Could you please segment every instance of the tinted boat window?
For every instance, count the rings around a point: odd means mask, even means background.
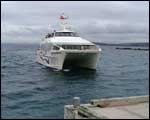
[[[70,32],[57,32],[56,31],[55,36],[59,36],[57,37],[62,36],[67,37],[65,36],[69,37],[67,36],[72,37],[80,37],[76,34],[78,33]]]
[[[59,50],[59,47],[55,46],[53,46],[53,50]]]

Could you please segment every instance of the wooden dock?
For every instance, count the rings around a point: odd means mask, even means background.
[[[149,119],[149,96],[134,96],[130,97],[116,98],[103,99],[97,100],[99,99],[93,100],[91,100],[89,104],[81,104],[80,106],[80,99],[79,97],[75,97],[73,103],[73,105],[66,105],[64,108],[64,119]]]

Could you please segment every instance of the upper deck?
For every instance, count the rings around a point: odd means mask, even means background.
[[[91,42],[80,37],[79,34],[71,29],[70,30],[70,25],[69,27],[67,20],[69,18],[63,15],[60,16],[61,24],[60,24],[62,28],[62,29],[58,31],[58,30],[56,31],[55,29],[52,33],[48,33],[45,37],[43,42],[54,43],[54,44],[65,45],[96,45]]]

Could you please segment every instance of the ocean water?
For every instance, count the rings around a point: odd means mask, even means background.
[[[50,119],[55,118],[63,118],[64,112],[64,105],[73,103],[73,97],[77,96],[81,98],[81,103],[88,103],[92,99],[108,98],[117,97],[129,96],[142,95],[149,95],[149,51],[116,50],[114,46],[100,46],[102,49],[102,53],[96,71],[86,70],[80,69],[76,69],[68,71],[54,71],[39,64],[35,62],[35,55],[38,45],[8,44],[1,44],[1,108],[1,117],[4,118],[46,118]]]

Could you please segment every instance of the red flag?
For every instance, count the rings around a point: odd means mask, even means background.
[[[60,19],[67,19],[68,17],[64,15],[62,15],[61,14]]]
[[[60,18],[61,19],[65,19],[65,17],[61,15]]]

